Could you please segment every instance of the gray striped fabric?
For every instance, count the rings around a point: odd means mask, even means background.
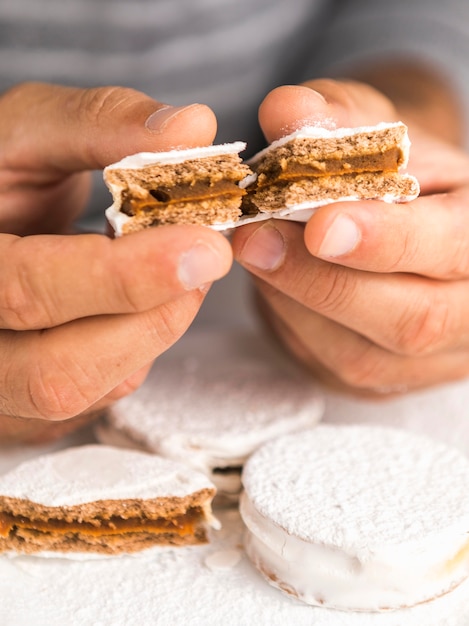
[[[173,104],[204,102],[212,106],[220,120],[220,140],[249,139],[255,136],[257,105],[272,87],[319,75],[345,72],[350,64],[388,55],[409,55],[431,60],[450,76],[469,103],[469,0],[341,0],[0,0],[0,91],[17,82],[32,79],[79,85],[121,84],[140,89],[160,100]],[[251,139],[251,150],[259,148]]]
[[[344,73],[351,64],[390,55],[418,57],[436,63],[452,81],[464,99],[469,118],[469,0],[283,0],[0,0],[0,91],[27,79],[85,86],[116,84],[137,88],[159,100],[176,105],[202,101],[213,108],[219,120],[218,141],[248,140],[250,153],[260,149],[262,141],[257,123],[257,107],[267,92],[279,84],[293,83],[315,76]],[[246,304],[248,297],[240,280],[217,283],[198,317],[198,324],[235,323],[250,319]],[[101,218],[110,197],[98,172],[96,188],[90,210]],[[234,276],[239,278],[239,268],[234,270]]]

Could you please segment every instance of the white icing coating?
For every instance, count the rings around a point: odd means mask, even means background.
[[[125,224],[131,220],[131,217],[120,211],[118,202],[114,202],[111,206],[106,209],[105,214],[106,218],[113,229],[115,234],[117,237],[122,236]]]
[[[213,625],[238,626],[246,624],[280,626],[468,626],[469,579],[446,595],[411,608],[381,613],[341,611],[307,605],[279,592],[265,582],[244,555],[235,567],[213,570],[205,562],[212,553],[241,549],[243,530],[237,510],[232,508],[217,511],[223,528],[211,533],[209,545],[156,551],[150,550],[138,554],[97,560],[67,561],[55,558],[45,559],[28,556],[12,558],[0,554],[0,624],[20,626],[56,626],[89,624],[94,626],[152,624],[162,626],[187,623],[190,615],[191,626]],[[465,381],[403,396],[393,401],[364,401],[346,396],[335,401],[332,393],[328,395],[327,411],[330,417],[350,422],[363,420],[401,425],[456,444],[469,454],[469,421],[467,417],[469,383]],[[65,446],[78,445],[93,440],[86,428],[50,446],[9,446],[0,449],[0,473],[5,472],[31,457]],[[180,353],[196,352],[204,347],[213,354],[228,349],[236,353],[238,343],[245,343],[237,332],[231,346],[227,344],[227,332],[191,330],[170,350]],[[249,333],[249,343],[257,354],[265,351],[269,344],[255,341],[257,335]]]
[[[314,426],[319,421],[324,409],[324,402],[311,378],[286,361],[269,353],[253,355],[251,350],[241,351],[238,346],[238,352],[220,351],[215,354],[203,349],[194,354],[188,354],[158,359],[143,386],[132,395],[117,402],[108,413],[108,423],[118,431],[122,431],[148,450],[185,463],[207,474],[220,491],[235,495],[240,489],[240,477],[238,473],[222,474],[213,473],[213,469],[240,466],[259,445],[272,438],[290,432]]]
[[[245,488],[241,511],[245,523],[249,530],[246,547],[251,559],[267,575],[272,574],[280,588],[286,585],[305,602],[344,609],[379,610],[413,605],[449,591],[469,575],[469,500],[463,497],[469,483],[469,460],[456,450],[426,438],[402,431],[377,427],[351,426],[336,427],[323,425],[307,433],[288,435],[265,445],[251,457],[244,468],[243,481]]]
[[[215,568],[208,566],[214,554],[237,552],[242,541],[243,528],[236,509],[220,511],[222,531],[212,533],[210,545],[162,550],[158,553],[150,551],[134,556],[127,555],[118,558],[81,561],[69,561],[22,556],[12,559],[0,555],[0,624],[20,626],[38,626],[91,625],[95,626],[151,624],[157,626],[188,624],[192,626],[239,626],[243,625],[300,626],[467,626],[467,600],[469,592],[469,581],[437,600],[408,609],[380,614],[336,611],[304,605],[265,584],[243,553],[235,567]]]
[[[229,154],[237,154],[246,148],[246,142],[237,141],[237,142],[214,145],[185,149],[176,149],[165,152],[143,152],[130,155],[117,162],[111,164],[104,169],[105,174],[107,170],[120,169],[138,169],[157,164],[176,164],[189,160],[214,157]]]
[[[253,156],[248,162],[248,164],[254,164],[276,149],[295,139],[341,139],[347,137],[352,137],[361,133],[371,133],[377,131],[406,126],[401,122],[394,122],[390,123],[382,122],[374,126],[350,127],[327,128],[317,125],[311,126],[305,126],[273,142],[268,146]],[[410,147],[411,143],[406,132],[400,146],[403,154],[403,162],[401,166],[403,168],[407,166]]]
[[[183,497],[201,489],[214,487],[204,474],[188,470],[186,466],[155,455],[137,451],[90,444],[71,448],[37,457],[23,463],[0,477],[0,496],[30,500],[35,503],[50,507],[71,506],[93,502],[98,500],[147,499],[162,497]]]

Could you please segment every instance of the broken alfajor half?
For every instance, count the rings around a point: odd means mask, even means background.
[[[401,171],[408,165],[410,144],[407,127],[402,122],[384,123],[375,126],[328,129],[316,126],[307,126],[274,142],[247,162],[256,174],[247,190],[247,194],[243,200],[243,212],[247,214],[266,213],[273,217],[305,221],[316,208],[332,202],[354,200],[375,199],[387,202],[405,202],[415,199],[419,193],[419,184],[416,178]]]
[[[246,192],[243,184],[252,174],[251,170],[241,159],[239,154],[247,146],[242,142],[187,149],[181,149],[158,153],[140,153],[129,156],[104,168],[104,179],[113,197],[113,205],[106,210],[107,218],[117,235],[125,234],[153,226],[169,224],[196,224],[225,227],[237,221],[241,215],[241,201]]]
[[[203,474],[187,469],[184,465],[153,455],[101,445],[85,445],[40,456],[23,463],[0,478],[0,552],[35,554],[60,553],[70,555],[79,553],[111,555],[136,552],[156,546],[184,546],[206,543],[208,526],[217,524],[211,514],[211,502],[215,494],[215,487]]]

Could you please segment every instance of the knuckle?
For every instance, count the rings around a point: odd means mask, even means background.
[[[136,289],[135,281],[126,273],[118,272],[113,273],[113,292],[117,300],[126,312],[135,313],[139,312],[142,308],[140,295]]]
[[[130,88],[114,86],[107,86],[103,87],[95,87],[83,90],[80,94],[78,106],[80,112],[88,119],[90,118],[99,125],[108,122],[109,114],[121,107],[127,107],[134,104],[143,97],[139,92]]]
[[[415,240],[410,235],[408,231],[402,232],[397,242],[395,242],[395,249],[393,252],[394,257],[385,269],[388,272],[398,272],[405,268],[414,267],[414,266],[418,259],[418,251],[415,244]]]
[[[427,296],[416,304],[414,303],[411,308],[407,308],[401,316],[396,326],[395,341],[395,348],[399,353],[409,356],[418,356],[430,354],[443,346],[448,340],[449,321],[451,312],[448,302],[444,296],[437,296],[434,292],[431,296]]]
[[[367,390],[382,386],[385,382],[386,376],[384,359],[382,352],[372,344],[364,341],[360,347],[355,346],[353,350],[342,352],[335,374],[340,381],[347,386],[354,389]]]
[[[99,132],[108,129],[110,117],[117,111],[121,111],[121,121],[123,115],[130,115],[133,107],[142,99],[142,95],[130,88],[114,86],[106,86],[79,90],[78,95],[76,90],[71,92],[64,108],[69,118],[76,124],[77,119],[82,128],[93,128]],[[96,169],[100,169],[102,165],[96,157],[95,143],[97,135],[88,133],[83,138],[83,149],[90,165],[94,164]]]
[[[156,310],[150,311],[145,315],[144,320],[146,336],[156,336],[156,343],[167,348],[180,338],[189,326],[195,316],[203,297],[202,294],[197,294],[193,292],[173,301],[167,302],[159,306]]]
[[[457,237],[452,244],[451,263],[446,277],[454,280],[463,279],[467,279],[469,272],[469,247],[466,240]]]
[[[83,413],[92,403],[91,393],[96,386],[82,371],[81,376],[75,362],[70,368],[70,360],[46,351],[42,351],[35,360],[34,367],[30,369],[27,379],[27,388],[30,404],[36,417],[54,421],[65,420]]]
[[[333,316],[345,310],[354,294],[356,287],[356,282],[353,277],[353,273],[347,268],[337,265],[326,265],[320,281],[316,280],[310,281],[306,288],[305,295],[305,303],[311,308],[316,309],[324,314]]]
[[[181,329],[185,327],[185,315],[178,312],[177,307],[173,307],[171,303],[167,303],[158,307],[158,319],[157,332],[159,341],[164,345],[172,345],[179,337],[182,334]],[[155,327],[152,325],[154,330]]]
[[[52,325],[52,319],[49,311],[48,311],[43,298],[39,298],[31,281],[31,274],[21,261],[15,264],[15,275],[10,277],[6,276],[2,286],[0,301],[0,323],[5,328],[13,330],[26,330],[43,328]]]
[[[132,394],[140,388],[142,381],[136,379],[131,377],[132,378],[127,379],[115,387],[106,397],[107,403],[111,403],[128,396]]]

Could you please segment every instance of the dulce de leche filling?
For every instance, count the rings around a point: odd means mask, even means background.
[[[277,181],[288,181],[310,177],[338,175],[367,172],[397,172],[401,157],[401,150],[396,147],[391,147],[385,151],[367,154],[350,155],[343,158],[308,159],[294,155],[270,161],[266,160],[259,173],[257,184],[258,188]]]
[[[235,183],[227,180],[222,180],[217,182],[209,184],[202,182],[196,182],[192,184],[182,184],[174,186],[161,185],[153,189],[149,189],[147,197],[136,197],[128,193],[123,194],[121,211],[127,215],[132,216],[162,208],[175,204],[190,202],[199,202],[220,197],[242,197],[247,192]]]
[[[128,533],[137,533],[142,532],[155,534],[172,533],[181,537],[194,534],[198,526],[205,519],[201,507],[192,507],[185,514],[167,518],[132,518],[126,519],[116,516],[112,516],[108,519],[95,518],[87,521],[76,521],[69,522],[58,519],[30,519],[26,517],[7,513],[0,513],[0,537],[6,538],[21,528],[49,534],[62,535],[73,533],[95,537],[114,535],[124,535]]]

